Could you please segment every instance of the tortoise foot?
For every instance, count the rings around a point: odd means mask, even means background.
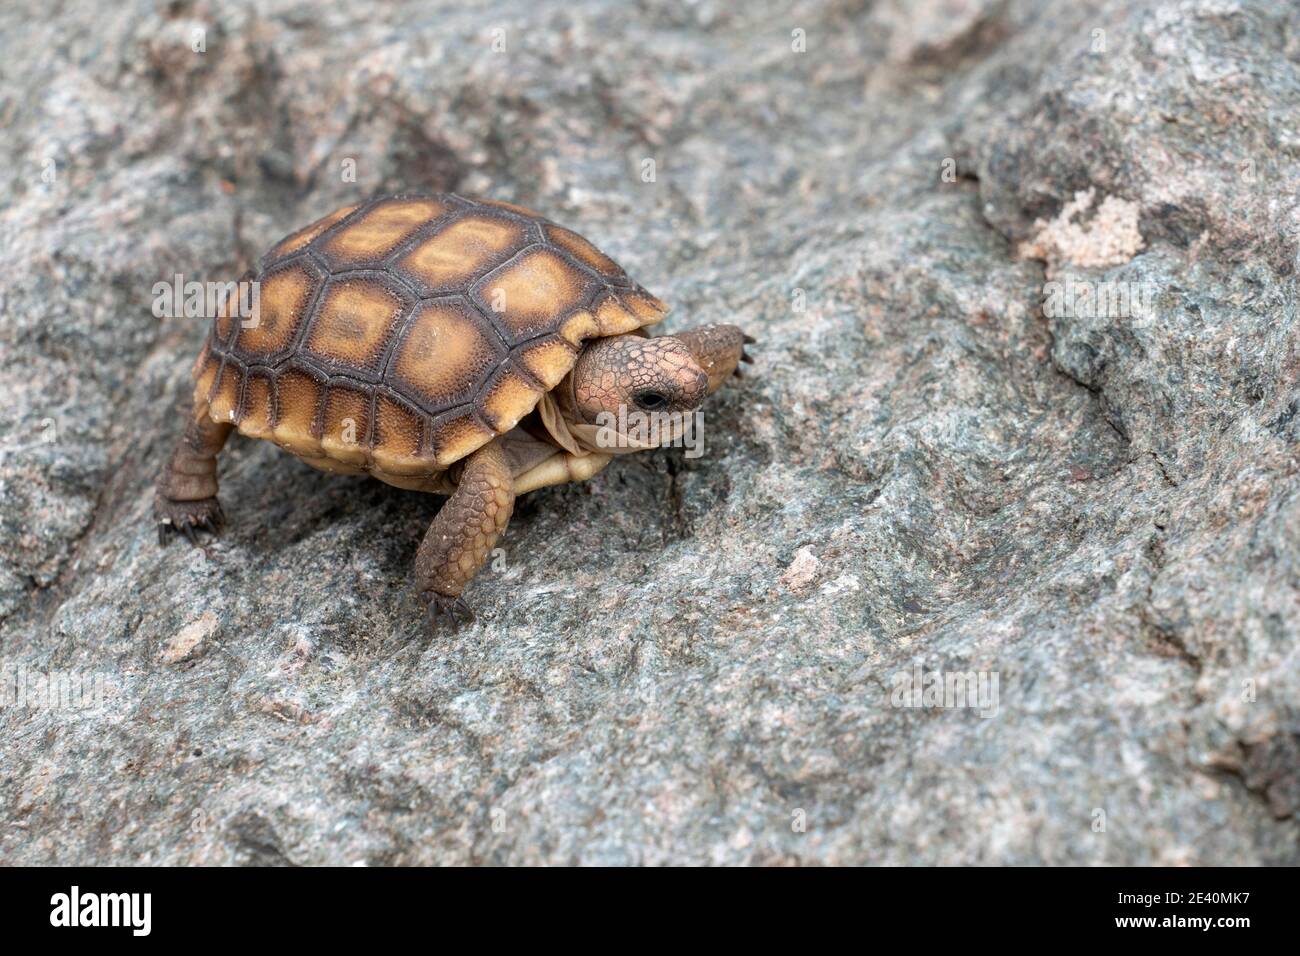
[[[757,340],[748,335],[743,335],[743,343],[741,349],[739,362],[753,364],[753,359],[744,347],[744,345],[755,344]],[[733,373],[738,378],[744,378],[739,363]]]
[[[421,593],[421,599],[426,603],[426,618],[432,626],[436,627],[439,621],[444,619],[450,622],[454,628],[462,622],[472,622],[476,616],[462,597],[444,595],[435,591],[427,590]]]
[[[192,545],[199,545],[198,531],[204,531],[216,535],[224,523],[224,514],[217,498],[212,497],[195,501],[179,501],[157,496],[154,507],[160,546],[166,546],[171,533],[183,535]]]

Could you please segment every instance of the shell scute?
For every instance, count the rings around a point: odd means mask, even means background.
[[[371,396],[368,391],[349,384],[331,382],[327,388],[321,424],[320,446],[330,458],[352,464],[363,465],[367,462],[371,428]]]
[[[430,444],[435,462],[441,468],[445,468],[481,447],[497,435],[493,430],[487,427],[472,407],[463,406],[430,423]]]
[[[273,435],[274,398],[275,388],[273,377],[266,372],[248,371],[244,379],[244,397],[241,410],[237,417],[240,432],[257,438],[271,439]]]
[[[341,208],[283,239],[262,258],[264,262],[283,258],[303,248],[332,226],[343,219],[359,207],[356,203]]]
[[[483,418],[497,434],[502,434],[515,427],[519,420],[531,411],[545,390],[530,376],[522,372],[510,361],[499,367],[485,387],[478,408]]]
[[[548,390],[557,386],[573,365],[575,350],[561,337],[556,335],[534,341],[519,348],[516,360],[531,376]]]
[[[212,388],[215,383],[223,362],[222,355],[214,353],[210,346],[205,345],[191,372],[195,382],[194,397],[196,404],[209,402],[212,392]]]
[[[386,199],[373,203],[325,239],[319,249],[320,253],[335,271],[345,269],[379,265],[407,239],[428,222],[441,218],[449,212],[449,204],[434,198],[409,198],[399,197]]]
[[[398,331],[399,321],[412,303],[412,298],[390,279],[376,272],[330,279],[302,346],[303,351],[325,364],[345,369],[367,380],[378,381],[383,369],[389,345]]]
[[[482,278],[472,290],[471,297],[481,309],[490,314],[513,342],[518,343],[556,330],[556,319],[578,310],[589,300],[598,287],[597,280],[576,268],[554,250],[534,245]]]
[[[400,392],[416,398],[422,407],[440,411],[472,400],[480,386],[507,355],[506,347],[484,318],[462,297],[424,302],[419,305],[394,353],[388,379]]]
[[[471,214],[454,221],[435,233],[425,237],[394,261],[394,268],[425,296],[466,291],[484,272],[509,259],[527,239],[524,224],[498,216]]]
[[[580,235],[562,227],[554,225],[548,225],[545,230],[548,239],[572,256],[578,261],[596,272],[611,284],[623,288],[631,287],[631,281],[621,267]]]
[[[209,401],[210,414],[214,420],[226,422],[238,422],[243,392],[243,379],[242,368],[226,360],[220,369],[213,384]]]
[[[373,437],[373,459],[383,472],[398,475],[416,475],[428,473],[428,458],[423,452],[424,417],[415,409],[408,404],[380,394],[375,401],[375,433]]]
[[[294,368],[281,373],[277,378],[276,418],[272,431],[273,441],[299,454],[315,454],[319,449],[318,413],[325,383],[315,375],[305,370]]]
[[[625,334],[639,328],[642,324],[637,317],[623,302],[619,296],[607,295],[596,305],[595,318],[601,336]]]
[[[259,279],[259,304],[257,315],[243,323],[234,331],[231,352],[235,358],[246,364],[272,364],[291,353],[310,314],[313,301],[325,278],[325,274],[306,258],[297,258],[287,262],[276,264],[265,271]]]

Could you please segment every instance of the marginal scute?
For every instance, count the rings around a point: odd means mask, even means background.
[[[640,323],[635,314],[622,304],[619,298],[613,295],[607,295],[596,307],[595,316],[600,336],[610,336],[628,333],[639,327]]]
[[[479,422],[470,408],[464,408],[439,419],[431,424],[430,435],[435,461],[439,467],[445,468],[481,447],[494,437],[495,433]]]
[[[663,302],[643,290],[635,290],[627,292],[620,293],[620,297],[636,318],[640,327],[656,324],[666,316],[668,309]]]
[[[517,355],[517,361],[536,379],[548,389],[554,388],[573,367],[575,354],[572,348],[562,339],[557,336],[536,341],[520,348]]]
[[[272,437],[272,384],[269,375],[250,372],[245,378],[243,412],[239,422],[239,432],[254,438],[268,439]]]
[[[627,285],[627,278],[624,272],[615,262],[578,234],[557,225],[547,225],[546,230],[547,236],[552,242],[572,255],[579,261],[591,268],[616,284]]]
[[[277,379],[277,398],[278,418],[273,431],[273,438],[279,444],[299,454],[317,454],[321,445],[315,431],[316,420],[321,394],[322,383],[314,376],[296,369],[284,372]]]
[[[573,313],[563,321],[559,330],[560,337],[576,348],[580,348],[584,340],[601,335],[600,328],[590,310],[583,309]]]
[[[242,391],[242,376],[240,370],[228,361],[219,372],[209,405],[209,413],[213,420],[234,423],[237,418]]]
[[[421,455],[423,424],[422,418],[411,408],[384,395],[379,395],[376,402],[375,432],[372,455],[374,463],[385,473],[401,475],[416,475],[429,473],[428,460]]]
[[[362,465],[368,461],[367,444],[370,431],[370,397],[369,392],[332,381],[326,394],[320,441],[320,446],[331,458],[353,464]]]
[[[496,373],[483,392],[481,408],[484,417],[498,433],[506,433],[534,408],[543,393],[509,364],[505,364]]]
[[[196,405],[207,404],[210,400],[212,389],[222,364],[222,359],[205,347],[194,369],[195,386],[194,393],[194,401]]]

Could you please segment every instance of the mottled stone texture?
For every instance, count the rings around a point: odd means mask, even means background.
[[[1295,271],[1300,235],[1300,10],[1291,0],[1118,0],[791,3],[503,1],[494,12],[430,3],[30,3],[0,10],[0,484],[0,659],[9,678],[0,723],[0,862],[10,863],[1296,863],[1300,823],[1300,321]],[[151,314],[154,282],[237,278],[266,246],[297,226],[374,192],[406,188],[476,192],[536,208],[590,237],[675,310],[664,328],[733,321],[759,339],[749,377],[711,400],[703,457],[673,451],[621,457],[594,480],[522,498],[498,556],[468,591],[478,621],[431,634],[412,583],[413,555],[441,499],[316,472],[267,444],[233,440],[220,468],[228,529],[205,553],[156,545],[150,489],[176,435],[204,323]],[[914,667],[998,678],[997,709],[893,707],[893,689]],[[116,693],[98,709],[17,706],[13,676],[95,675]],[[1052,282],[1141,290],[1142,310],[1045,307]]]

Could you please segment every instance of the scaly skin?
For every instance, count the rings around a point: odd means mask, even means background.
[[[158,523],[159,543],[165,544],[169,532],[183,534],[193,545],[198,543],[196,531],[202,529],[215,533],[225,519],[217,497],[216,459],[233,429],[233,425],[211,421],[204,406],[196,408],[185,431],[178,440],[157,487],[154,510]]]
[[[648,390],[663,397],[663,404],[657,410],[667,412],[693,410],[705,396],[708,383],[706,376],[695,363],[689,350],[673,336],[650,338],[629,334],[601,339],[587,345],[571,373],[574,401],[587,422],[593,422],[601,411],[617,412],[620,404],[635,408],[634,395]]]
[[[459,598],[464,588],[487,560],[512,514],[515,497],[511,463],[498,441],[492,441],[467,458],[455,492],[437,514],[419,548],[416,557],[416,580],[431,612],[448,611],[469,614],[468,607]]]
[[[594,423],[601,412],[617,413],[620,406],[637,407],[638,397],[650,392],[662,399],[657,405],[643,409],[664,412],[687,412],[696,410],[707,395],[714,393],[732,374],[739,375],[738,363],[751,361],[743,346],[753,341],[734,325],[709,325],[682,333],[648,338],[630,334],[604,338],[588,343],[570,375],[561,386],[557,396],[565,412],[583,422]]]
[[[738,363],[751,361],[743,346],[754,341],[734,325],[717,324],[700,327],[672,336],[688,349],[696,363],[709,378],[707,394],[714,394],[732,374],[739,375]]]

